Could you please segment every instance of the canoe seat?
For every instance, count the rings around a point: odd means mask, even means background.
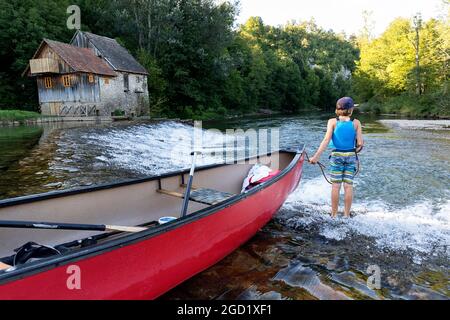
[[[200,203],[209,205],[213,205],[226,200],[235,194],[220,191],[212,189],[192,187],[189,199],[192,201]],[[164,194],[181,198],[184,198],[184,194],[177,192],[167,190],[163,189],[158,189],[157,192]]]
[[[202,188],[198,189],[196,189],[191,191],[190,198],[191,201],[193,201],[205,204],[212,205],[222,202],[235,195],[233,194],[216,190],[212,189]]]

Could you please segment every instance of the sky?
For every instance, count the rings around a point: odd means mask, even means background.
[[[421,12],[424,20],[438,16],[442,7],[442,0],[332,0],[240,0],[241,4],[241,8],[237,23],[244,23],[250,16],[260,16],[266,24],[275,25],[284,24],[288,21],[294,19],[299,21],[308,20],[313,17],[318,25],[326,29],[331,29],[338,33],[344,31],[347,35],[356,34],[361,30],[364,25],[362,15],[363,10],[372,11],[372,19],[374,22],[374,30],[373,35],[377,36],[381,34],[394,19],[398,17],[413,17],[417,12]]]

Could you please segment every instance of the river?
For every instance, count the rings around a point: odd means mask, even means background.
[[[163,296],[162,299],[448,299],[450,295],[449,279],[450,241],[450,121],[421,121],[373,118],[362,116],[366,146],[361,155],[361,171],[355,182],[354,217],[331,219],[328,213],[330,204],[330,187],[324,180],[318,167],[306,164],[301,182],[298,188],[288,199],[274,219],[250,241],[216,265],[182,284]],[[0,128],[0,199],[60,189],[67,189],[156,174],[188,166],[190,160],[170,157],[174,150],[189,151],[192,126],[182,123],[170,122],[132,123],[126,122],[97,125],[85,124],[57,124],[41,127]],[[203,123],[205,129],[216,128],[223,130],[231,128],[280,129],[280,147],[291,147],[304,143],[311,155],[319,144],[324,134],[327,114],[251,118]],[[203,130],[204,139],[210,145],[220,145],[225,138],[220,132]],[[366,285],[367,276],[379,270],[381,289]],[[208,163],[218,160],[211,157],[203,160]],[[327,162],[325,154],[322,161]]]

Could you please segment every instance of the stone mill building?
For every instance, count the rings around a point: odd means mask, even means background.
[[[148,72],[131,54],[114,39],[81,31],[77,31],[69,44],[46,39],[42,41],[24,73],[36,78],[38,90],[40,108],[43,115],[50,115],[66,117],[91,117],[121,115],[132,117],[145,115],[149,115],[149,97],[147,83]]]

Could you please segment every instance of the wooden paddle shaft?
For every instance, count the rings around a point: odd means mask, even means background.
[[[116,231],[133,232],[138,232],[148,229],[143,227],[133,227],[123,226],[105,225],[83,224],[60,223],[54,222],[47,222],[25,221],[0,221],[0,227],[7,228],[17,228],[40,229],[65,230],[72,230],[95,231],[105,231],[112,230]]]

